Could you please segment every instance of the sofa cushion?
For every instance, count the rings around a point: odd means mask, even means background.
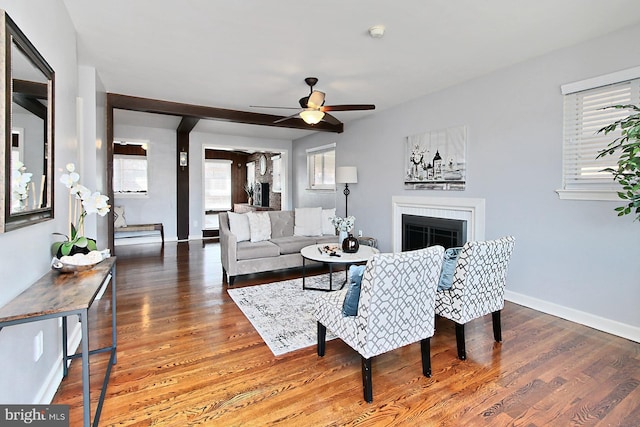
[[[246,260],[270,257],[278,257],[280,254],[280,250],[277,245],[269,241],[264,241],[252,243],[251,242],[244,241],[237,244],[237,260]]]
[[[271,237],[275,238],[287,236],[293,236],[294,232],[294,211],[268,211],[271,223]]]
[[[333,209],[322,209],[321,219],[322,223],[322,234],[329,234],[336,235],[336,229],[332,223],[331,220],[332,217],[335,217],[336,209],[332,208]]]
[[[248,218],[246,214],[241,214],[233,212],[228,212],[229,224],[229,228],[231,232],[236,236],[237,242],[248,241],[251,237],[249,222]]]
[[[301,249],[307,246],[312,245],[316,243],[316,238],[312,237],[296,236],[285,236],[287,237],[272,238],[271,242],[277,245],[280,249],[280,253],[284,255],[285,254],[299,253]]]
[[[458,257],[461,251],[462,251],[462,247],[456,247],[447,249],[444,254],[444,258],[440,277],[438,286],[438,290],[442,290],[451,289],[453,282],[453,278],[457,263]]]
[[[124,213],[124,207],[120,206],[115,206],[114,209],[114,228],[122,228],[127,227],[126,221]]]
[[[349,267],[348,273],[350,285],[343,301],[342,312],[343,316],[356,316],[358,308],[361,286],[362,277],[366,266],[364,265],[353,265]]]
[[[271,238],[271,225],[270,218],[267,212],[248,212],[247,215],[249,221],[250,231],[250,242],[258,242],[268,240]]]
[[[322,235],[322,210],[321,206],[316,208],[295,208],[295,215],[294,236],[317,236]]]
[[[321,243],[338,243],[338,236],[334,234],[329,234],[331,235],[326,235],[314,237],[316,243],[320,244]]]

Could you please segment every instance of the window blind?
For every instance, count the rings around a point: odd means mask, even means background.
[[[606,135],[597,131],[607,125],[628,115],[630,111],[617,109],[605,109],[611,105],[632,104],[640,105],[640,78],[627,81],[568,94],[564,96],[563,172],[563,190],[570,190],[618,191],[620,187],[612,178],[612,174],[601,171],[609,166],[615,168],[617,161],[617,156],[607,156],[597,159],[598,152],[620,135],[619,131],[613,132]]]
[[[212,210],[218,210],[222,211],[231,209],[232,191],[232,184],[231,169],[232,161],[228,160],[218,160],[206,159],[204,166],[204,205],[205,211]]]
[[[148,183],[147,158],[136,155],[113,155],[113,186],[114,192],[123,194],[132,193],[143,194],[148,192]]]

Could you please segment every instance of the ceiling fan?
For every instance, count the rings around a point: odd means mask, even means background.
[[[310,87],[310,91],[309,95],[304,97],[299,100],[300,107],[302,110],[289,116],[278,119],[274,123],[279,123],[299,116],[302,120],[311,125],[316,124],[323,120],[329,123],[337,125],[341,123],[337,118],[327,113],[330,111],[346,111],[369,110],[375,109],[375,105],[371,104],[353,104],[328,106],[324,105],[325,101],[325,93],[317,90],[312,90],[319,80],[315,77],[307,77],[304,82]],[[251,106],[255,108],[299,109],[297,107]]]

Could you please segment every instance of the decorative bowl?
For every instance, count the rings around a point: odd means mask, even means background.
[[[71,256],[65,256],[60,258],[54,257],[51,262],[51,267],[52,269],[61,273],[75,273],[89,270],[102,261],[104,258],[102,253],[98,251],[93,251],[88,254],[78,254]]]

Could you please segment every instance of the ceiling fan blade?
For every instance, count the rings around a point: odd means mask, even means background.
[[[334,125],[338,125],[342,123],[335,117],[327,113],[324,114],[323,120],[329,123]]]
[[[281,118],[273,122],[275,124],[280,123],[287,120],[297,117],[298,117],[299,113],[296,113],[289,116]]]
[[[375,105],[371,104],[352,104],[350,105],[344,105],[324,106],[319,109],[322,111],[346,111],[367,110],[371,110],[375,109]]]
[[[316,109],[322,106],[324,102],[325,98],[325,93],[320,91],[313,91],[308,98],[307,107],[310,108]]]
[[[270,106],[251,105],[249,106],[252,108],[261,108],[280,109],[291,109],[289,110],[295,109],[299,109],[299,107],[288,107]]]

